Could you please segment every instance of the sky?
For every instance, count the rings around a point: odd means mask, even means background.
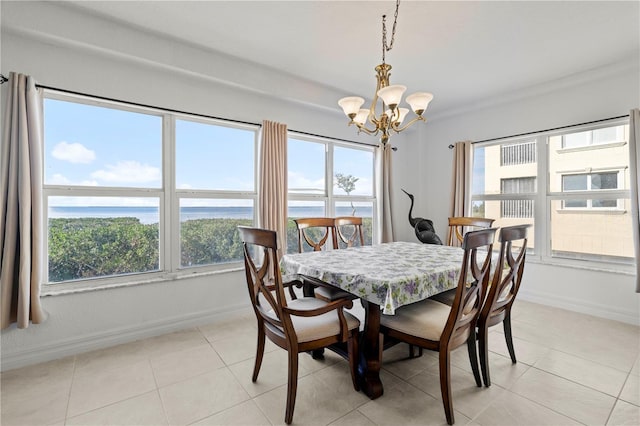
[[[44,105],[45,185],[72,185],[120,188],[162,188],[162,117],[159,116],[46,98]],[[255,191],[254,163],[255,159],[254,145],[256,134],[253,130],[216,126],[194,121],[176,120],[175,130],[176,134],[176,188],[181,189]],[[324,186],[325,144],[289,139],[289,188],[319,193]],[[336,146],[334,156],[334,173],[350,174],[358,178],[353,195],[373,195],[373,152]],[[57,204],[110,205],[117,199],[111,198],[71,199],[67,197],[56,197]],[[157,204],[157,197],[152,200],[129,200],[137,205]],[[345,194],[340,188],[334,187],[335,194]],[[231,205],[240,205],[231,200]]]

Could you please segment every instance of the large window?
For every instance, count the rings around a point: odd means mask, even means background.
[[[326,139],[303,136],[290,132],[288,142],[288,229],[287,238],[288,252],[298,251],[296,228],[293,219],[300,217],[345,216],[363,216],[363,229],[366,244],[372,244],[375,199],[374,192],[374,157],[373,148],[342,144]]]
[[[505,226],[521,223],[530,223],[535,226],[530,231],[532,254],[540,258],[552,258],[566,263],[587,261],[591,264],[632,263],[634,255],[631,234],[630,195],[629,186],[628,120],[622,119],[599,123],[595,125],[569,128],[565,131],[542,133],[532,137],[504,140],[474,145],[472,200],[472,215],[497,219],[494,226]],[[536,154],[532,156],[532,146]]]
[[[221,126],[218,122],[181,119],[175,119],[175,132],[176,196],[179,209],[179,267],[182,268],[242,261],[242,253],[237,231],[237,225],[248,225],[253,223],[255,198],[255,157],[256,135],[255,128],[244,128]]]
[[[255,166],[258,127],[172,114],[162,111],[46,91],[44,103],[44,197],[48,237],[46,247],[48,259],[46,283],[77,287],[117,284],[150,278],[133,278],[132,274],[154,274],[158,277],[185,269],[205,270],[219,268],[230,262],[240,262],[242,254],[236,226],[253,224],[256,197]]]

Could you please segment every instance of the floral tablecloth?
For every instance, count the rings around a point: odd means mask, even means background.
[[[300,274],[320,279],[370,302],[380,305],[383,314],[392,315],[398,307],[419,301],[456,286],[464,250],[458,247],[404,242],[392,242],[383,244],[345,249],[284,255],[281,261],[281,270],[284,275]]]

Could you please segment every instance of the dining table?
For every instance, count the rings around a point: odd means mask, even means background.
[[[361,387],[364,393],[372,399],[377,398],[383,394],[383,387],[380,377],[380,369],[382,365],[382,341],[379,334],[381,315],[394,315],[397,309],[405,305],[418,302],[438,293],[454,288],[457,284],[464,251],[459,247],[408,242],[392,242],[351,248],[289,254],[283,256],[280,263],[281,272],[285,275],[299,275],[321,280],[360,298],[365,312],[365,318],[361,346],[361,355],[358,371]]]

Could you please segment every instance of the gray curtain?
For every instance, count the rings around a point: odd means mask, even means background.
[[[462,141],[454,144],[453,152],[454,152],[453,164],[452,187],[451,205],[449,215],[451,217],[458,217],[467,216],[469,211],[471,191],[471,141]],[[453,245],[459,245],[458,241],[454,238]]]
[[[640,293],[640,200],[639,192],[640,188],[640,149],[637,148],[640,141],[640,109],[633,109],[630,111],[629,134],[630,170],[631,178],[631,193],[632,215],[632,226],[636,265],[636,292]]]
[[[11,323],[17,323],[17,328],[26,328],[31,320],[35,325],[46,319],[40,303],[40,286],[42,279],[44,234],[43,229],[42,180],[42,144],[43,140],[42,119],[42,98],[35,86],[35,82],[32,77],[11,72],[3,91],[8,89],[0,151],[0,279],[1,329],[7,328]]]
[[[380,232],[380,242],[385,243],[394,241],[394,237],[392,207],[392,148],[390,144],[386,143],[377,150],[376,170],[378,189],[377,193],[380,198],[379,206],[379,212],[378,216],[380,220],[380,224],[378,228]]]
[[[287,252],[287,219],[288,215],[287,208],[288,185],[287,176],[287,125],[264,120],[262,125],[259,164],[259,191],[260,197],[258,211],[258,221],[260,227],[276,231],[278,236],[278,254],[279,258]]]

